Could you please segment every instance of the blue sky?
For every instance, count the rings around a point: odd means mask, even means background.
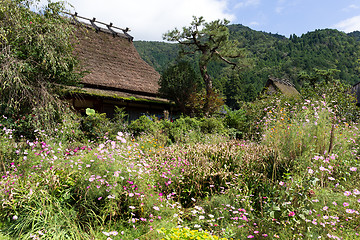
[[[281,34],[287,36],[291,34],[300,35],[309,31],[313,31],[317,29],[334,28],[347,32],[356,30],[360,30],[360,0],[272,0],[252,0],[238,1],[230,0],[230,12],[236,16],[232,23],[241,23],[253,29],[263,31]]]
[[[68,3],[74,7],[69,8],[72,12],[76,11],[79,15],[90,18],[96,17],[99,21],[112,23],[116,26],[124,28],[128,26],[131,30],[130,34],[137,40],[157,41],[161,41],[164,33],[175,28],[181,28],[188,25],[191,21],[193,16],[203,16],[208,21],[225,18],[236,24],[242,24],[255,30],[281,34],[289,37],[290,34],[295,34],[299,36],[304,33],[318,29],[333,28],[346,32],[351,32],[355,30],[360,30],[360,0],[129,0],[67,0]]]

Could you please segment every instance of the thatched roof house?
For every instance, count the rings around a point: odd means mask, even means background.
[[[109,25],[96,21],[96,19],[90,19],[82,18],[90,21],[90,24],[80,23],[74,18],[76,22],[75,27],[75,34],[76,38],[75,53],[79,60],[84,70],[88,72],[81,81],[83,88],[72,89],[70,101],[77,110],[83,111],[87,107],[92,108],[100,112],[104,112],[111,116],[113,114],[115,106],[125,107],[131,118],[135,118],[144,113],[153,114],[160,114],[165,110],[170,110],[172,105],[167,100],[159,98],[158,91],[160,74],[157,72],[141,58],[134,46],[132,37],[127,33],[129,29],[122,29]],[[98,27],[102,23],[106,28]]]
[[[286,95],[284,96],[293,97],[299,95],[299,93],[294,86],[289,80],[284,79],[280,79],[272,77],[269,77],[264,89],[264,93],[268,95],[271,95],[280,93]]]
[[[357,106],[360,106],[360,82],[356,84],[352,87],[352,88],[351,92],[356,95],[357,102]]]

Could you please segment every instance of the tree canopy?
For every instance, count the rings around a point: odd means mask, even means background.
[[[292,35],[288,39],[284,36],[253,30],[245,26],[238,24],[226,25],[229,30],[229,39],[238,41],[240,48],[245,48],[252,63],[253,67],[238,71],[236,75],[223,70],[226,63],[218,61],[214,61],[210,62],[207,69],[212,78],[213,86],[223,94],[226,98],[226,104],[232,108],[237,108],[242,104],[238,101],[251,101],[257,97],[264,87],[269,75],[280,78],[286,78],[291,80],[298,90],[306,85],[308,81],[301,72],[313,75],[314,69],[325,71],[332,69],[339,70],[333,73],[333,79],[339,79],[341,82],[353,85],[359,82],[359,69],[360,49],[359,32],[355,32],[347,34],[333,29],[327,29],[317,30],[300,36]],[[147,42],[146,45],[142,42],[134,42],[142,57],[147,60],[150,55],[152,60],[147,62],[160,71],[177,58],[169,59],[163,58],[161,54],[156,54],[166,52],[173,56],[173,53],[178,51],[180,44],[163,43],[154,50],[153,42]],[[199,55],[194,57],[193,64],[198,64]]]
[[[166,69],[163,73],[160,79],[159,83],[160,87],[159,92],[163,94],[167,98],[174,101],[180,108],[181,112],[186,113],[186,106],[192,94],[193,94],[198,90],[201,83],[200,77],[196,73],[190,63],[185,61],[181,61]]]
[[[182,31],[178,30],[177,28],[164,34],[163,38],[168,41],[177,42],[180,44],[181,49],[180,54],[199,54],[198,64],[201,75],[205,85],[207,98],[208,100],[213,91],[213,82],[208,71],[208,65],[213,60],[219,60],[227,64],[230,64],[234,68],[239,65],[238,59],[245,58],[244,50],[238,46],[238,42],[235,40],[229,40],[229,30],[227,26],[230,22],[226,20],[218,20],[207,23],[203,17],[193,17],[192,23],[187,27],[183,27]]]
[[[15,114],[28,113],[34,110],[50,108],[53,110],[59,106],[59,102],[54,95],[52,91],[54,84],[73,84],[79,81],[81,75],[78,67],[78,63],[76,59],[73,55],[72,39],[72,28],[67,19],[61,16],[61,12],[65,8],[63,2],[50,3],[39,10],[35,4],[39,2],[35,0],[3,0],[0,5],[0,106],[3,112]],[[36,8],[38,12],[31,11]]]

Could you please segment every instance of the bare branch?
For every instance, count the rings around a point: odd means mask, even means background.
[[[230,61],[222,56],[220,54],[218,51],[215,51],[215,52],[220,59],[226,63],[234,66],[235,68],[237,65],[237,63]]]

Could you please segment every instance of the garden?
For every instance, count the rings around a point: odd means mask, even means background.
[[[340,112],[340,108],[324,96],[316,100],[293,100],[277,97],[248,104],[246,110],[228,111],[211,118],[199,118],[181,117],[172,122],[166,119],[160,120],[145,116],[128,124],[124,119],[125,114],[119,110],[116,120],[110,120],[88,108],[88,115],[81,120],[71,113],[51,131],[28,127],[34,119],[22,119],[12,122],[4,114],[1,118],[0,151],[1,178],[0,183],[0,195],[2,210],[0,214],[0,239],[246,239],[357,239],[360,232],[359,208],[360,204],[359,125]],[[23,135],[23,128],[33,131],[30,139]]]
[[[84,117],[61,101],[61,86],[78,84],[85,73],[80,69],[78,60],[73,56],[71,38],[73,26],[62,16],[65,2],[51,2],[37,12],[33,12],[37,0],[5,0],[0,3],[0,37],[1,41],[0,78],[0,240],[23,239],[101,239],[105,240],[202,239],[359,239],[360,229],[360,152],[359,109],[349,94],[348,87],[332,75],[335,70],[317,70],[315,75],[302,75],[304,82],[301,95],[291,98],[283,96],[259,96],[254,102],[244,102],[236,96],[230,99],[236,106],[236,110],[225,106],[223,95],[212,87],[212,79],[206,69],[210,56],[202,56],[204,90],[199,83],[199,90],[177,105],[192,108],[186,115],[174,116],[173,121],[144,115],[130,123],[124,109],[117,109],[114,118],[110,119],[104,114],[88,108]],[[216,21],[209,25],[201,18],[194,18],[194,24],[209,26],[201,36],[210,36],[211,57],[235,45],[226,41],[226,45],[213,45],[212,33],[221,33],[221,39],[228,39],[227,21]],[[171,67],[169,82],[173,73],[183,80],[193,80],[192,74],[178,75],[181,69],[188,69],[189,65],[185,64],[180,69]],[[181,40],[176,31],[168,33],[169,40]]]

